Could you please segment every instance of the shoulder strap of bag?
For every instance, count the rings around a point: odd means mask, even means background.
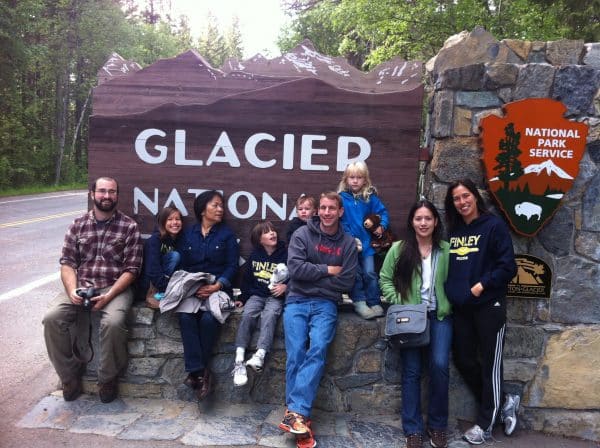
[[[435,279],[438,261],[439,255],[439,249],[438,251],[436,247],[432,252],[432,262],[431,275],[429,293],[428,302],[429,304],[433,301],[431,300],[435,286]]]

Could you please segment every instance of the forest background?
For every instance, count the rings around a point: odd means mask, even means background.
[[[235,18],[229,24],[220,24],[213,14],[207,14],[199,37],[193,37],[188,17],[173,15],[172,0],[0,0],[0,195],[31,186],[85,185],[87,178],[87,133],[92,89],[97,84],[97,73],[113,52],[144,67],[161,58],[173,57],[189,49],[195,49],[214,67],[219,68],[228,57],[241,59],[244,45],[238,22]],[[508,38],[530,40],[580,39],[589,42],[600,42],[600,0],[282,0],[281,6],[292,20],[280,32],[278,46],[283,54],[308,37],[321,54],[344,57],[357,68],[367,71],[382,62],[398,56],[408,60],[427,60],[437,53],[447,38],[456,33],[482,26],[499,39]]]

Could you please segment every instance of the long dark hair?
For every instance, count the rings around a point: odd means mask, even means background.
[[[453,231],[459,225],[463,223],[463,219],[456,209],[453,199],[453,191],[457,186],[462,186],[469,190],[472,193],[476,200],[476,204],[479,214],[483,214],[488,212],[483,199],[474,182],[468,178],[464,178],[452,182],[448,187],[444,203],[445,207],[446,222],[447,222],[449,231]]]
[[[166,230],[166,224],[167,220],[171,214],[175,212],[179,213],[181,219],[182,219],[182,215],[181,211],[177,208],[173,206],[167,206],[160,211],[157,217],[158,228],[160,235],[160,239],[163,240],[168,236],[168,232]]]
[[[432,251],[437,247],[439,247],[442,235],[440,216],[435,206],[429,200],[419,200],[410,209],[407,219],[407,236],[403,243],[403,246],[400,255],[397,260],[394,272],[394,286],[403,299],[407,297],[411,291],[412,278],[415,272],[421,273],[421,254],[420,254],[415,230],[413,226],[413,219],[417,210],[423,207],[427,208],[432,214],[437,221],[432,236]]]

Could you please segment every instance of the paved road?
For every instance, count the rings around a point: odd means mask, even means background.
[[[75,217],[82,214],[87,209],[87,195],[85,191],[66,192],[16,197],[0,198],[0,242],[4,256],[0,258],[0,302],[10,292],[17,288],[36,282],[42,283],[58,273],[58,260],[65,230]],[[18,292],[12,292],[11,296],[15,296]]]
[[[17,197],[0,198],[0,242],[3,255],[0,260],[0,349],[0,447],[16,445],[6,443],[6,436],[12,432],[14,423],[30,405],[56,386],[56,378],[51,372],[43,340],[41,320],[48,304],[62,289],[58,276],[58,260],[65,230],[74,217],[83,213],[87,207],[86,191],[72,191],[67,192]]]

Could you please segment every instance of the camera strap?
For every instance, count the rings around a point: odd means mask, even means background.
[[[80,362],[84,364],[91,362],[94,356],[94,352],[92,342],[92,323],[91,308],[86,310],[78,310],[77,315],[77,320],[76,325],[77,329],[72,347],[72,352],[75,358]],[[86,358],[81,352],[78,342],[80,341],[78,337],[80,335],[84,336],[85,341],[85,334],[86,330],[87,328],[87,346],[81,347],[86,354],[89,353],[89,357]]]

